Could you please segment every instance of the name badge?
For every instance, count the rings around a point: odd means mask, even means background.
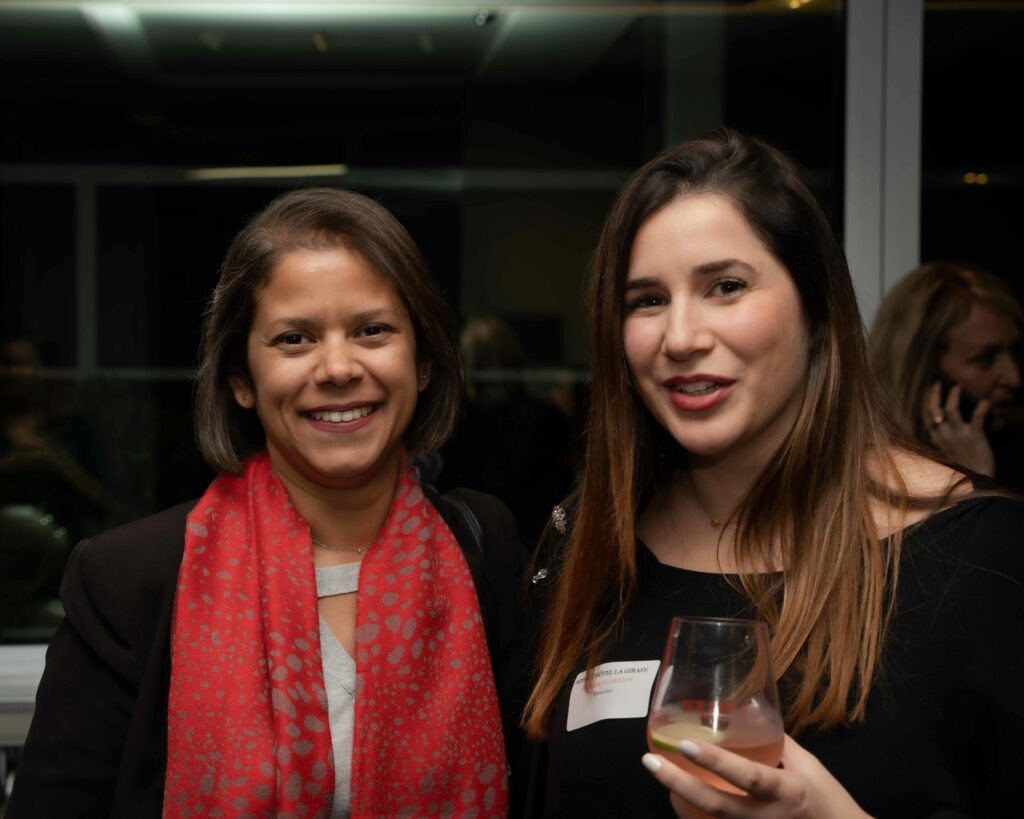
[[[582,672],[575,679],[570,696],[566,731],[572,731],[605,719],[616,719],[645,717],[648,712],[651,690],[660,664],[659,660],[604,663],[596,667],[592,690],[587,691],[585,685],[586,672]]]

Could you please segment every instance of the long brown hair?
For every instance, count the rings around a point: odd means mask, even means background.
[[[871,331],[871,341],[881,374],[888,378],[905,431],[925,446],[931,446],[920,412],[924,391],[940,375],[939,361],[948,348],[949,334],[954,327],[967,319],[973,304],[982,302],[1008,317],[1020,331],[1024,330],[1024,313],[1008,287],[993,275],[980,269],[953,262],[936,261],[924,264],[909,273],[893,287],[880,306]]]
[[[634,174],[619,195],[603,228],[592,268],[588,294],[592,393],[585,466],[567,551],[553,590],[539,653],[537,682],[525,710],[524,725],[533,737],[544,737],[553,706],[563,685],[583,658],[590,673],[622,620],[636,586],[636,519],[651,495],[665,453],[678,446],[653,419],[632,387],[623,347],[623,295],[633,241],[640,226],[655,212],[681,197],[711,192],[727,196],[793,279],[800,296],[809,344],[808,374],[799,414],[789,435],[755,481],[737,512],[736,556],[741,565],[769,565],[774,549],[781,549],[784,574],[742,574],[737,584],[772,630],[772,653],[776,673],[795,681],[786,724],[795,733],[810,725],[831,726],[863,718],[869,687],[879,665],[881,645],[890,618],[901,536],[878,540],[870,510],[871,497],[880,497],[895,507],[914,505],[889,453],[903,445],[894,420],[879,400],[850,274],[837,237],[796,163],[761,141],[725,130],[666,150]]]

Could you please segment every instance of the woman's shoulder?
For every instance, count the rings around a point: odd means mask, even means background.
[[[505,531],[511,531],[515,529],[515,519],[508,506],[497,496],[484,492],[462,487],[448,490],[445,494],[434,493],[444,503],[458,507],[462,510],[468,508],[480,522],[481,526],[487,525],[495,527]]]
[[[432,505],[436,508],[465,551],[479,552],[488,563],[496,561],[503,563],[509,560],[519,561],[522,548],[515,518],[506,504],[494,495],[467,488],[456,488],[442,494],[432,487],[424,486],[425,492]]]
[[[1024,530],[1024,501],[1014,497],[980,494],[973,494],[931,515],[909,530],[904,539],[901,562],[901,584],[906,594],[908,589],[916,589],[923,595],[922,604],[953,612],[964,621],[985,617],[997,620],[1024,617],[1024,549],[1021,544],[1021,534]]]
[[[121,526],[80,542],[69,557],[62,582],[60,594],[67,618],[74,626],[74,631],[91,645],[93,651],[120,667],[127,674],[134,674],[145,653],[154,645],[154,638],[169,621],[183,552],[186,518],[194,503],[185,503],[151,516]]]
[[[192,500],[140,519],[126,523],[80,542],[71,554],[65,574],[66,580],[77,578],[93,585],[103,582],[114,585],[124,582],[133,586],[174,583],[183,555],[186,520],[196,501]]]
[[[1021,543],[1021,534],[1024,530],[1024,499],[997,491],[976,490],[957,499],[951,504],[931,514],[908,530],[908,538],[913,541],[944,546],[943,552],[951,552],[953,556],[966,556],[972,554],[1004,555],[1019,562],[1024,553]]]
[[[481,574],[494,584],[517,583],[522,574],[526,559],[526,553],[520,537],[515,518],[505,503],[493,495],[466,488],[457,488],[441,494],[433,487],[425,486],[424,490],[431,503],[438,511],[459,544],[474,576]]]
[[[186,522],[189,513],[195,506],[199,499],[193,499],[148,516],[125,523],[97,535],[82,542],[97,552],[117,556],[137,555],[140,550],[146,550],[148,555],[151,550],[166,548],[172,551],[175,546],[183,549]]]
[[[1024,524],[1024,496],[1004,490],[990,479],[960,471],[920,455],[912,453],[902,453],[896,457],[895,462],[911,498],[924,501],[913,520],[906,521],[903,528],[917,525],[941,528],[955,523],[961,527],[980,527],[1014,534],[1014,529]],[[929,500],[934,500],[934,505],[929,505]]]
[[[459,544],[474,582],[491,656],[502,657],[515,636],[519,619],[518,591],[525,561],[525,556],[513,515],[501,500],[489,494],[464,488],[450,490],[442,495],[432,487],[424,485],[425,494],[439,513]]]
[[[872,459],[873,479],[895,496],[905,495],[913,501],[909,506],[893,505],[888,501],[880,499],[873,501],[872,511],[878,536],[883,538],[919,525],[938,510],[954,505],[972,494],[972,485],[966,475],[919,453],[893,449],[883,458]]]
[[[990,569],[992,573],[1021,581],[1024,552],[1020,545],[1020,533],[1024,531],[1024,498],[1001,490],[987,480],[973,477],[915,453],[900,453],[893,458],[893,465],[898,469],[906,491],[913,502],[908,509],[894,510],[889,508],[879,516],[883,536],[902,530],[907,555],[922,566],[930,562],[946,573],[952,566]]]

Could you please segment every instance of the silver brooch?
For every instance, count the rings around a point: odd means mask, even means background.
[[[555,529],[559,534],[564,536],[567,531],[567,516],[563,507],[557,505],[552,509],[551,516],[551,520]]]

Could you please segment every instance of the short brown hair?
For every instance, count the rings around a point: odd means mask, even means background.
[[[452,314],[410,235],[388,210],[368,197],[350,191],[328,188],[308,188],[282,194],[252,218],[234,239],[221,266],[219,279],[205,311],[196,386],[195,419],[198,444],[205,459],[213,468],[238,475],[244,458],[265,447],[264,432],[254,413],[242,409],[235,400],[229,381],[232,376],[248,376],[247,340],[255,308],[256,295],[282,255],[295,250],[326,250],[342,246],[360,254],[370,266],[393,284],[410,315],[414,328],[418,363],[431,365],[431,379],[418,401],[414,416],[402,440],[413,453],[436,450],[449,438],[459,409],[462,379]]]

